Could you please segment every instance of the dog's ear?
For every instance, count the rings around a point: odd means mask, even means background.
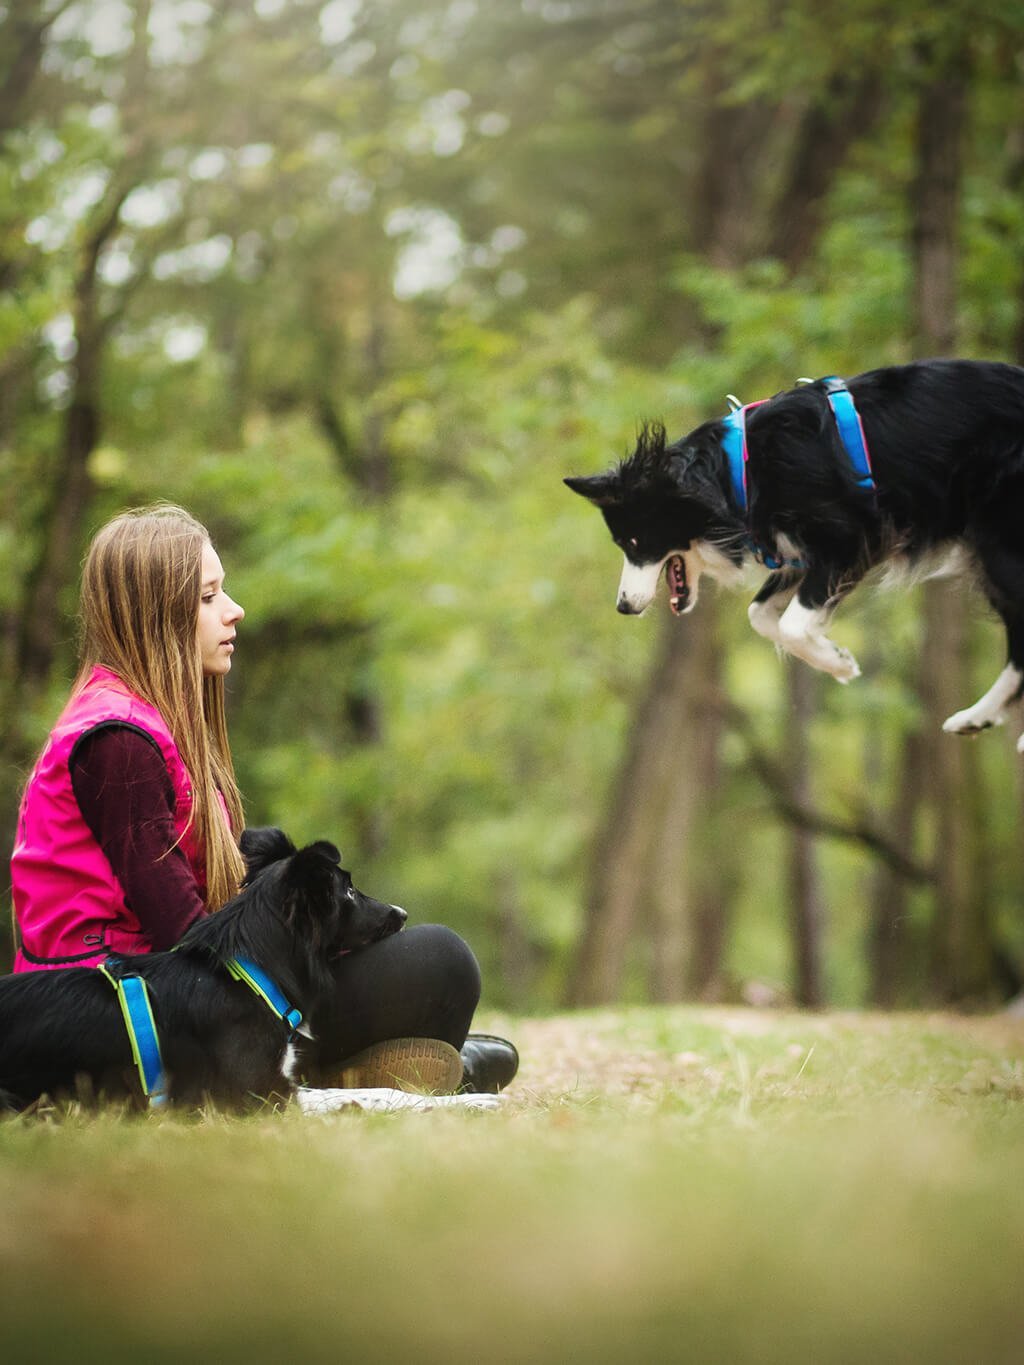
[[[296,852],[290,861],[286,875],[286,883],[295,890],[302,892],[314,891],[321,885],[328,880],[340,863],[340,851],[329,841],[317,841]]]
[[[337,847],[331,842],[324,840],[319,840],[305,847],[301,852],[304,857],[318,858],[334,868],[340,864],[341,854]]]
[[[240,839],[240,848],[246,862],[247,872],[246,880],[250,881],[258,873],[272,864],[295,854],[295,846],[283,831],[275,827],[255,827],[244,829]]]
[[[621,488],[617,474],[610,474],[580,477],[567,477],[562,480],[571,490],[586,498],[598,506],[609,506],[621,501]]]

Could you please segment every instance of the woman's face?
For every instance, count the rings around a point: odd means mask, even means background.
[[[207,541],[203,546],[201,570],[201,595],[198,614],[197,637],[204,676],[224,675],[230,671],[237,623],[244,618],[244,610],[224,592],[224,572],[219,557],[211,544]]]

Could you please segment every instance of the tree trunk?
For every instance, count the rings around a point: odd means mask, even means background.
[[[844,67],[835,73],[817,98],[805,110],[798,129],[782,191],[775,206],[766,253],[780,260],[791,273],[798,271],[810,257],[821,230],[823,210],[827,196],[855,141],[865,135],[877,121],[883,106],[882,85],[878,71],[870,70],[851,75]]]
[[[5,16],[0,26],[0,49],[2,64],[0,83],[0,141],[24,120],[24,104],[42,63],[46,36],[51,26],[72,4],[74,0],[62,0],[58,5],[47,7],[35,0],[19,0],[18,4],[5,7]]]
[[[723,1000],[728,992],[725,961],[732,918],[732,907],[740,880],[738,866],[728,855],[722,825],[726,817],[719,802],[702,802],[693,834],[693,848],[701,855],[690,862],[692,940],[687,995],[711,1002]],[[699,750],[698,770],[704,773],[707,792],[719,793],[724,775],[722,743],[726,728],[727,712],[722,703],[724,696],[723,658],[719,640],[712,639],[713,648],[705,668],[706,704],[699,705],[695,720]]]
[[[709,851],[696,840],[702,814],[714,801],[719,773],[718,752],[721,724],[712,718],[717,708],[705,706],[705,699],[719,686],[718,647],[715,614],[704,611],[690,632],[686,696],[669,702],[675,713],[662,728],[665,741],[658,755],[658,770],[651,796],[650,816],[656,821],[657,836],[650,857],[650,999],[667,1004],[688,997],[696,947],[696,907],[704,878],[701,872]],[[668,618],[666,630],[680,629],[680,623]]]
[[[925,585],[922,693],[928,734],[926,787],[934,844],[935,900],[930,939],[930,983],[933,996],[947,1004],[987,1000],[994,990],[990,899],[979,853],[984,843],[981,821],[983,781],[976,748],[966,738],[941,734],[942,720],[971,700],[970,641],[971,609],[963,586],[938,579]],[[916,169],[912,205],[915,330],[921,350],[934,354],[951,353],[956,345],[956,272],[963,147],[968,117],[969,43],[950,34],[942,53],[924,53],[929,69],[919,97],[916,131]]]
[[[869,995],[871,1003],[880,1008],[891,1009],[902,1001],[908,968],[908,930],[910,910],[910,883],[891,863],[881,863],[873,875],[870,894],[872,906],[869,951],[870,978]],[[904,735],[898,767],[898,788],[888,821],[894,840],[910,851],[915,847],[919,814],[926,788],[926,739],[919,727]]]
[[[788,880],[794,959],[794,992],[797,1003],[807,1008],[819,1008],[825,1004],[825,994],[822,940],[825,910],[820,883],[814,836],[805,828],[793,825],[789,831]],[[792,794],[801,805],[811,808],[813,801],[808,733],[816,708],[819,678],[806,665],[796,660],[786,660],[789,705],[786,732]]]
[[[3,652],[4,673],[0,680],[0,755],[3,765],[23,773],[32,756],[25,731],[25,717],[32,698],[47,689],[60,643],[68,635],[68,619],[60,601],[64,587],[74,577],[83,526],[93,490],[87,462],[98,441],[100,422],[99,389],[104,330],[97,318],[95,268],[104,234],[102,228],[90,243],[75,288],[74,317],[77,346],[72,393],[53,467],[47,474],[52,488],[34,565],[26,580],[11,647]],[[13,841],[19,793],[12,785],[0,795],[0,837],[8,848]]]
[[[20,616],[21,626],[10,684],[13,709],[9,724],[19,715],[22,696],[45,685],[52,670],[57,643],[66,626],[59,605],[60,590],[73,578],[82,528],[93,488],[87,463],[98,441],[100,428],[100,375],[107,328],[99,310],[97,294],[97,266],[102,249],[117,228],[121,206],[130,186],[123,184],[109,192],[95,226],[85,241],[74,286],[73,315],[76,351],[72,369],[72,389],[51,481],[52,494],[35,566],[28,579]]]
[[[962,176],[963,146],[967,121],[969,65],[968,45],[965,41],[947,54],[945,60],[935,66],[920,92],[915,132],[916,146],[916,173],[912,191],[912,245],[914,264],[913,315],[918,342],[932,354],[951,354],[956,343],[956,270],[958,254],[958,225]]]
[[[495,893],[495,954],[497,969],[497,995],[502,1008],[520,1012],[529,1007],[539,964],[537,951],[529,933],[528,922],[523,910],[518,877],[512,869],[504,869],[497,875]]]
[[[927,584],[925,595],[925,666],[928,678],[924,691],[929,728],[935,739],[928,749],[928,779],[934,844],[935,900],[930,939],[929,979],[934,997],[948,1004],[986,1001],[992,994],[994,954],[988,888],[983,866],[984,827],[979,819],[982,780],[976,743],[970,739],[940,733],[941,720],[962,706],[970,688],[969,651],[969,618],[962,586],[945,582]]]
[[[693,247],[718,268],[733,268],[748,257],[759,216],[751,211],[759,179],[758,169],[767,135],[779,112],[758,101],[736,106],[726,100],[727,83],[722,78],[718,63],[713,57],[707,64],[704,85],[704,123],[702,139],[705,150],[691,202],[687,206],[687,216],[690,221]]]
[[[0,685],[0,761],[23,771],[30,754],[25,734],[25,714],[29,701],[48,686],[59,647],[70,632],[60,595],[75,576],[80,542],[92,491],[88,462],[99,438],[101,415],[100,369],[113,313],[101,310],[97,269],[101,253],[118,228],[123,201],[145,172],[148,149],[142,120],[145,109],[151,0],[136,0],[133,16],[133,44],[126,61],[120,109],[126,130],[124,161],[113,170],[105,194],[84,229],[71,292],[76,354],[71,368],[72,388],[58,447],[44,477],[49,486],[47,504],[37,529],[38,550],[22,586],[11,647],[5,650]],[[6,789],[0,796],[0,835],[13,831],[18,792]],[[69,6],[62,3],[51,9],[43,29]]]
[[[649,935],[649,987],[658,1000],[679,999],[684,995],[693,926],[690,922],[690,840],[697,808],[711,800],[707,737],[700,737],[708,663],[716,647],[714,599],[702,601],[699,617],[681,622],[663,617],[659,653],[637,712],[603,825],[597,837],[581,934],[568,991],[569,1005],[589,1005],[615,1001],[644,934]]]

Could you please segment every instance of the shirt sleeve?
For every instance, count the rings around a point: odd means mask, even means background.
[[[91,729],[76,743],[70,762],[72,786],[81,814],[109,861],[130,908],[156,952],[171,948],[194,920],[207,912],[188,858],[180,847],[172,847],[178,837],[174,819],[175,798],[170,776],[160,750],[151,738],[131,726],[114,723]]]

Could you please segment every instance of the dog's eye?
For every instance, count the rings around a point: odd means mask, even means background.
[[[637,537],[630,537],[627,543],[629,547],[634,550],[638,548],[639,544]]]

